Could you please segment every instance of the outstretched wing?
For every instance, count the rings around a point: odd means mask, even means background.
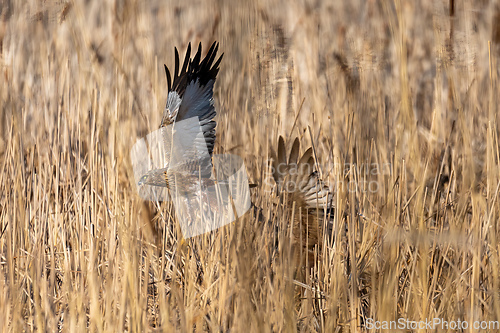
[[[289,203],[295,201],[298,207],[302,206],[305,208],[327,208],[329,189],[319,178],[318,174],[315,170],[315,166],[314,159],[312,155],[312,148],[310,148],[299,158],[300,143],[297,137],[294,141],[289,156],[287,157],[284,139],[280,136],[278,144],[278,155],[273,150],[271,151],[273,162],[273,177],[278,187],[278,191],[287,195]]]
[[[196,148],[202,149],[206,146],[210,158],[212,154],[216,137],[215,129],[216,123],[213,119],[216,115],[213,98],[213,88],[223,54],[215,61],[218,49],[218,43],[214,42],[205,57],[201,60],[202,47],[200,42],[197,52],[191,60],[191,45],[189,43],[182,67],[179,72],[179,53],[175,48],[175,67],[172,83],[170,72],[165,64],[165,68],[168,84],[168,95],[167,102],[160,127],[167,126],[176,122],[189,119],[194,117],[198,118],[203,136],[195,137],[200,127],[186,128],[182,129],[189,134],[190,129],[192,132],[192,136]]]

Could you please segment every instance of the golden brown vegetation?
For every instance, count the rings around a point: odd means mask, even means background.
[[[261,2],[121,1],[30,1],[2,0],[0,8],[0,331],[33,331],[213,331],[251,332],[272,331],[366,331],[368,318],[381,321],[403,318],[416,321],[435,318],[472,322],[500,320],[500,233],[498,113],[498,82],[500,47],[499,6],[485,1],[277,1]],[[252,193],[256,208],[234,223],[209,234],[180,242],[180,231],[167,205],[143,202],[135,192],[129,152],[135,141],[159,126],[167,91],[162,63],[172,66],[174,45],[183,52],[189,41],[207,45],[219,40],[224,57],[215,90],[218,118],[216,150],[242,155],[252,182],[260,184]],[[276,214],[268,156],[279,135],[299,138],[303,147],[313,146],[322,177],[334,192],[333,241],[324,237],[309,275],[295,280],[290,248],[291,228],[286,214]]]

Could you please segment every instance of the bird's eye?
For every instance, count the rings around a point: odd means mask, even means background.
[[[142,185],[147,179],[147,175],[143,175],[140,179],[138,183],[140,185]]]

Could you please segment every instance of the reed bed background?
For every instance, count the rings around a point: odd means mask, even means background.
[[[0,331],[133,332],[159,331],[266,332],[355,332],[368,330],[370,321],[445,319],[467,321],[471,332],[475,321],[493,325],[500,320],[500,242],[498,84],[500,46],[500,3],[487,1],[256,1],[28,1],[2,0],[0,10]],[[216,152],[230,152],[244,158],[251,182],[259,184],[251,193],[255,208],[228,226],[184,242],[169,205],[141,201],[136,192],[129,153],[134,142],[158,127],[168,91],[162,64],[174,65],[174,45],[183,53],[188,43],[202,42],[205,50],[217,40],[224,55],[214,95],[218,112]],[[333,238],[323,240],[310,274],[296,278],[290,251],[290,220],[277,212],[268,165],[270,147],[276,147],[278,135],[300,139],[303,149],[313,145],[320,173],[334,193]],[[456,331],[439,325],[434,331]]]

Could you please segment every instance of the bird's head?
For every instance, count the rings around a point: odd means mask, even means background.
[[[147,183],[147,181],[149,176],[150,175],[146,174],[142,176],[138,182],[138,185],[141,186]]]
[[[141,177],[138,182],[138,186],[147,185],[163,187],[167,187],[167,179],[166,174],[167,170],[168,169],[165,168],[161,169],[154,169],[150,170],[142,176]]]

